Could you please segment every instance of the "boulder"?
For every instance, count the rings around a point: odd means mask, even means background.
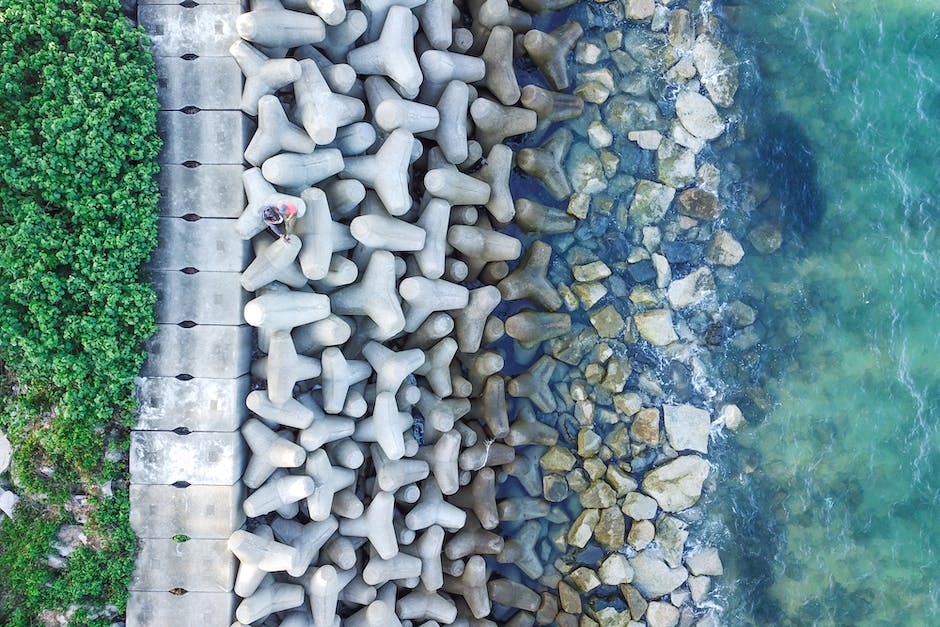
[[[677,451],[692,450],[703,453],[707,453],[710,422],[710,416],[708,411],[686,404],[681,405],[667,405],[663,407],[665,429],[671,446]]]
[[[625,611],[619,612],[612,607],[606,607],[595,612],[596,624],[600,627],[631,627],[634,625],[630,611]],[[593,624],[584,620],[583,616],[580,625],[585,626]]]
[[[657,150],[662,142],[663,136],[659,131],[653,130],[638,130],[627,133],[630,141],[636,142],[639,147],[645,150]]]
[[[623,95],[613,96],[605,105],[604,120],[609,129],[615,134],[623,135],[635,130],[642,130],[664,128],[664,122],[655,103],[645,99],[630,97]],[[614,55],[615,62],[618,56]],[[624,56],[630,57],[624,52]]]
[[[660,428],[660,417],[658,408],[645,408],[637,412],[631,425],[631,436],[638,442],[652,446],[657,446],[659,442]]]
[[[733,432],[736,432],[747,423],[739,407],[734,404],[728,404],[721,407],[718,412],[717,421]]]
[[[718,217],[722,211],[717,197],[714,193],[706,191],[700,188],[691,188],[684,191],[679,195],[677,207],[678,211],[685,215],[704,220],[712,220]]]
[[[631,20],[640,21],[648,19],[653,16],[655,8],[655,4],[654,0],[625,0],[626,17]]]
[[[714,278],[710,270],[706,266],[696,270],[685,277],[674,281],[669,286],[667,292],[667,298],[674,309],[680,309],[695,305],[714,295],[716,291],[716,286]]]
[[[748,239],[757,251],[762,254],[768,254],[772,253],[778,249],[782,243],[782,231],[780,227],[774,224],[768,223],[763,223],[748,232]]]
[[[612,550],[618,550],[623,547],[626,527],[623,513],[616,507],[611,507],[601,510],[600,518],[594,530],[594,534],[597,541],[600,545]]]
[[[0,474],[6,471],[10,464],[12,453],[12,447],[7,437],[2,433],[0,433]]]
[[[623,318],[612,305],[608,305],[600,310],[591,314],[589,318],[592,324],[600,336],[606,338],[613,338],[618,336],[625,328],[625,322]]]
[[[616,503],[616,493],[610,485],[603,481],[596,481],[580,494],[581,505],[586,508],[608,508]]]
[[[598,575],[602,583],[608,585],[617,585],[631,582],[634,575],[633,570],[625,556],[619,553],[613,553],[606,558],[601,564],[598,570]]]
[[[654,601],[647,606],[646,619],[647,627],[674,627],[679,623],[680,610],[670,603]]]
[[[667,309],[660,309],[634,314],[634,321],[641,336],[653,345],[664,346],[676,341],[678,337],[673,327],[671,312]]]
[[[685,543],[689,535],[687,523],[673,516],[663,515],[658,520],[656,526],[656,542],[661,552],[661,556],[670,567],[677,567],[682,565],[682,559],[685,548]]]
[[[685,562],[687,568],[692,575],[701,576],[701,575],[716,576],[721,576],[723,573],[723,566],[716,547],[706,547],[697,550],[686,557]]]
[[[744,256],[744,251],[742,246],[733,236],[730,232],[723,230],[716,230],[713,235],[706,250],[706,257],[708,261],[716,265],[729,266],[733,266],[738,264]]]
[[[657,555],[649,550],[644,550],[628,560],[634,571],[634,578],[632,584],[647,600],[657,599],[672,592],[686,581],[688,574],[684,567],[671,568]]]
[[[705,460],[696,455],[685,455],[654,469],[648,473],[641,484],[643,492],[654,498],[662,509],[667,512],[677,512],[688,508],[695,504],[701,496],[702,486],[709,473],[709,465]]]
[[[622,512],[634,520],[650,520],[655,517],[657,510],[657,504],[655,500],[650,497],[638,492],[630,492],[623,497],[622,508]]]
[[[654,224],[661,220],[668,210],[676,194],[675,188],[648,180],[641,180],[637,182],[634,197],[629,209],[630,220],[636,225],[647,225]]]
[[[584,143],[577,143],[570,149],[567,161],[567,176],[574,191],[590,195],[598,193],[606,189],[607,183],[602,164],[595,151],[588,145]]]
[[[628,544],[636,550],[641,551],[646,548],[655,536],[655,528],[652,522],[648,520],[636,520],[631,526],[627,539]]]
[[[657,174],[659,182],[678,189],[684,188],[694,183],[697,175],[694,151],[679,145],[671,139],[664,138],[657,151]]]
[[[710,100],[698,93],[687,90],[679,93],[676,100],[676,113],[682,126],[694,136],[704,140],[714,140],[724,132],[725,124]]]
[[[724,43],[708,34],[703,34],[697,38],[693,50],[693,59],[704,87],[713,103],[721,107],[730,107],[733,103],[735,93],[739,85],[738,70],[738,60],[734,52]]]
[[[599,509],[585,509],[574,522],[568,533],[567,539],[568,544],[580,548],[584,548],[590,540],[600,517]]]

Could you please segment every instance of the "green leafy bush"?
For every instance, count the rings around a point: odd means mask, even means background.
[[[75,491],[94,494],[97,484],[126,477],[126,463],[104,460],[107,447],[125,448],[133,413],[133,380],[145,359],[141,342],[153,332],[153,291],[141,268],[156,245],[157,186],[156,80],[150,53],[142,46],[142,31],[129,27],[116,0],[0,0],[0,363],[3,386],[0,402],[0,427],[14,444],[13,477],[19,490],[42,514],[6,521],[0,530],[0,624],[33,625],[42,609],[63,609],[72,604],[123,606],[134,549],[127,519],[127,494],[118,492],[99,503],[110,522],[91,533],[107,532],[108,541],[74,553],[65,571],[51,571],[44,565],[51,530],[71,518],[60,506]],[[91,619],[78,613],[76,623],[92,624]]]

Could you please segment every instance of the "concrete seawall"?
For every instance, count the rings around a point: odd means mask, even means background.
[[[240,0],[210,0],[197,4],[163,0],[142,0],[137,7],[138,21],[151,40],[158,77],[158,129],[165,145],[161,154],[159,244],[149,265],[158,300],[156,310],[158,329],[147,345],[148,357],[138,382],[138,422],[131,439],[131,523],[138,537],[138,556],[127,609],[127,627],[190,625],[229,627],[233,621],[236,562],[226,547],[227,537],[245,521],[240,507],[245,492],[240,480],[247,456],[238,428],[245,419],[253,332],[241,315],[248,294],[240,289],[239,276],[250,260],[249,244],[234,233],[235,220],[244,208],[242,153],[253,129],[251,121],[239,111],[242,75],[227,49],[237,38],[234,22],[245,6]]]

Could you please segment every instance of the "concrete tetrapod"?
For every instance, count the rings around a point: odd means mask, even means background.
[[[389,559],[398,553],[398,542],[393,522],[394,512],[394,496],[387,492],[380,492],[373,497],[372,501],[362,516],[355,519],[344,519],[340,521],[340,533],[345,536],[366,537],[379,556],[385,559]]]
[[[584,100],[578,95],[550,91],[536,85],[526,85],[521,91],[520,101],[523,106],[536,112],[539,123],[560,121],[577,118],[582,114],[584,107]]]
[[[414,141],[412,134],[405,129],[399,128],[391,133],[375,154],[345,159],[345,167],[340,176],[358,179],[366,188],[374,189],[388,213],[394,216],[404,215],[413,206],[409,190],[409,178],[408,173]]]
[[[352,50],[347,54],[347,61],[360,74],[371,75],[375,74],[387,76],[396,83],[403,96],[410,98],[417,96],[423,77],[415,54],[412,33],[413,13],[404,6],[396,5],[389,8],[377,40]],[[374,18],[371,22],[373,28],[378,22]]]
[[[579,23],[570,20],[550,33],[534,30],[527,32],[523,40],[523,45],[526,51],[553,88],[560,91],[568,88],[570,84],[568,73],[567,57],[583,33],[583,29]]]
[[[301,75],[301,66],[295,59],[271,59],[243,40],[238,40],[230,47],[229,52],[235,59],[245,77],[240,107],[243,112],[253,116],[258,114],[258,103],[262,96],[272,94],[281,88],[299,79]]]
[[[320,17],[301,12],[286,10],[277,3],[261,8],[257,0],[253,5],[254,10],[240,14],[236,21],[236,29],[240,37],[255,44],[271,48],[289,48],[322,41],[325,35],[325,25]]]
[[[259,166],[268,158],[282,151],[306,154],[312,153],[316,145],[306,132],[289,121],[279,100],[274,95],[265,95],[260,98],[258,104],[258,121],[257,128],[244,154],[245,160],[255,166]]]
[[[294,89],[296,101],[296,113],[307,134],[318,144],[328,144],[335,139],[337,129],[363,119],[365,112],[365,107],[359,99],[342,94],[337,94],[332,92],[316,63],[308,58],[297,62],[301,71],[295,82]]]

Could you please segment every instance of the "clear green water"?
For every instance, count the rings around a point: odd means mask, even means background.
[[[750,413],[759,418],[718,456],[722,476],[709,506],[718,519],[710,531],[721,539],[727,574],[718,591],[725,625],[940,625],[940,257],[940,0],[749,0],[736,7],[720,7],[739,42],[747,80],[741,91],[751,93],[746,122],[757,145],[772,135],[784,144],[772,162],[750,164],[773,173],[770,187],[800,196],[800,206],[787,209],[784,248],[769,258],[751,254],[740,267],[744,295],[758,302],[765,331],[760,359],[748,364],[732,363],[740,355],[729,355],[723,369],[736,375],[744,398],[748,385],[760,385],[767,397],[751,392]],[[789,120],[783,131],[765,132],[769,120]],[[816,186],[806,176],[806,163],[815,168]]]

